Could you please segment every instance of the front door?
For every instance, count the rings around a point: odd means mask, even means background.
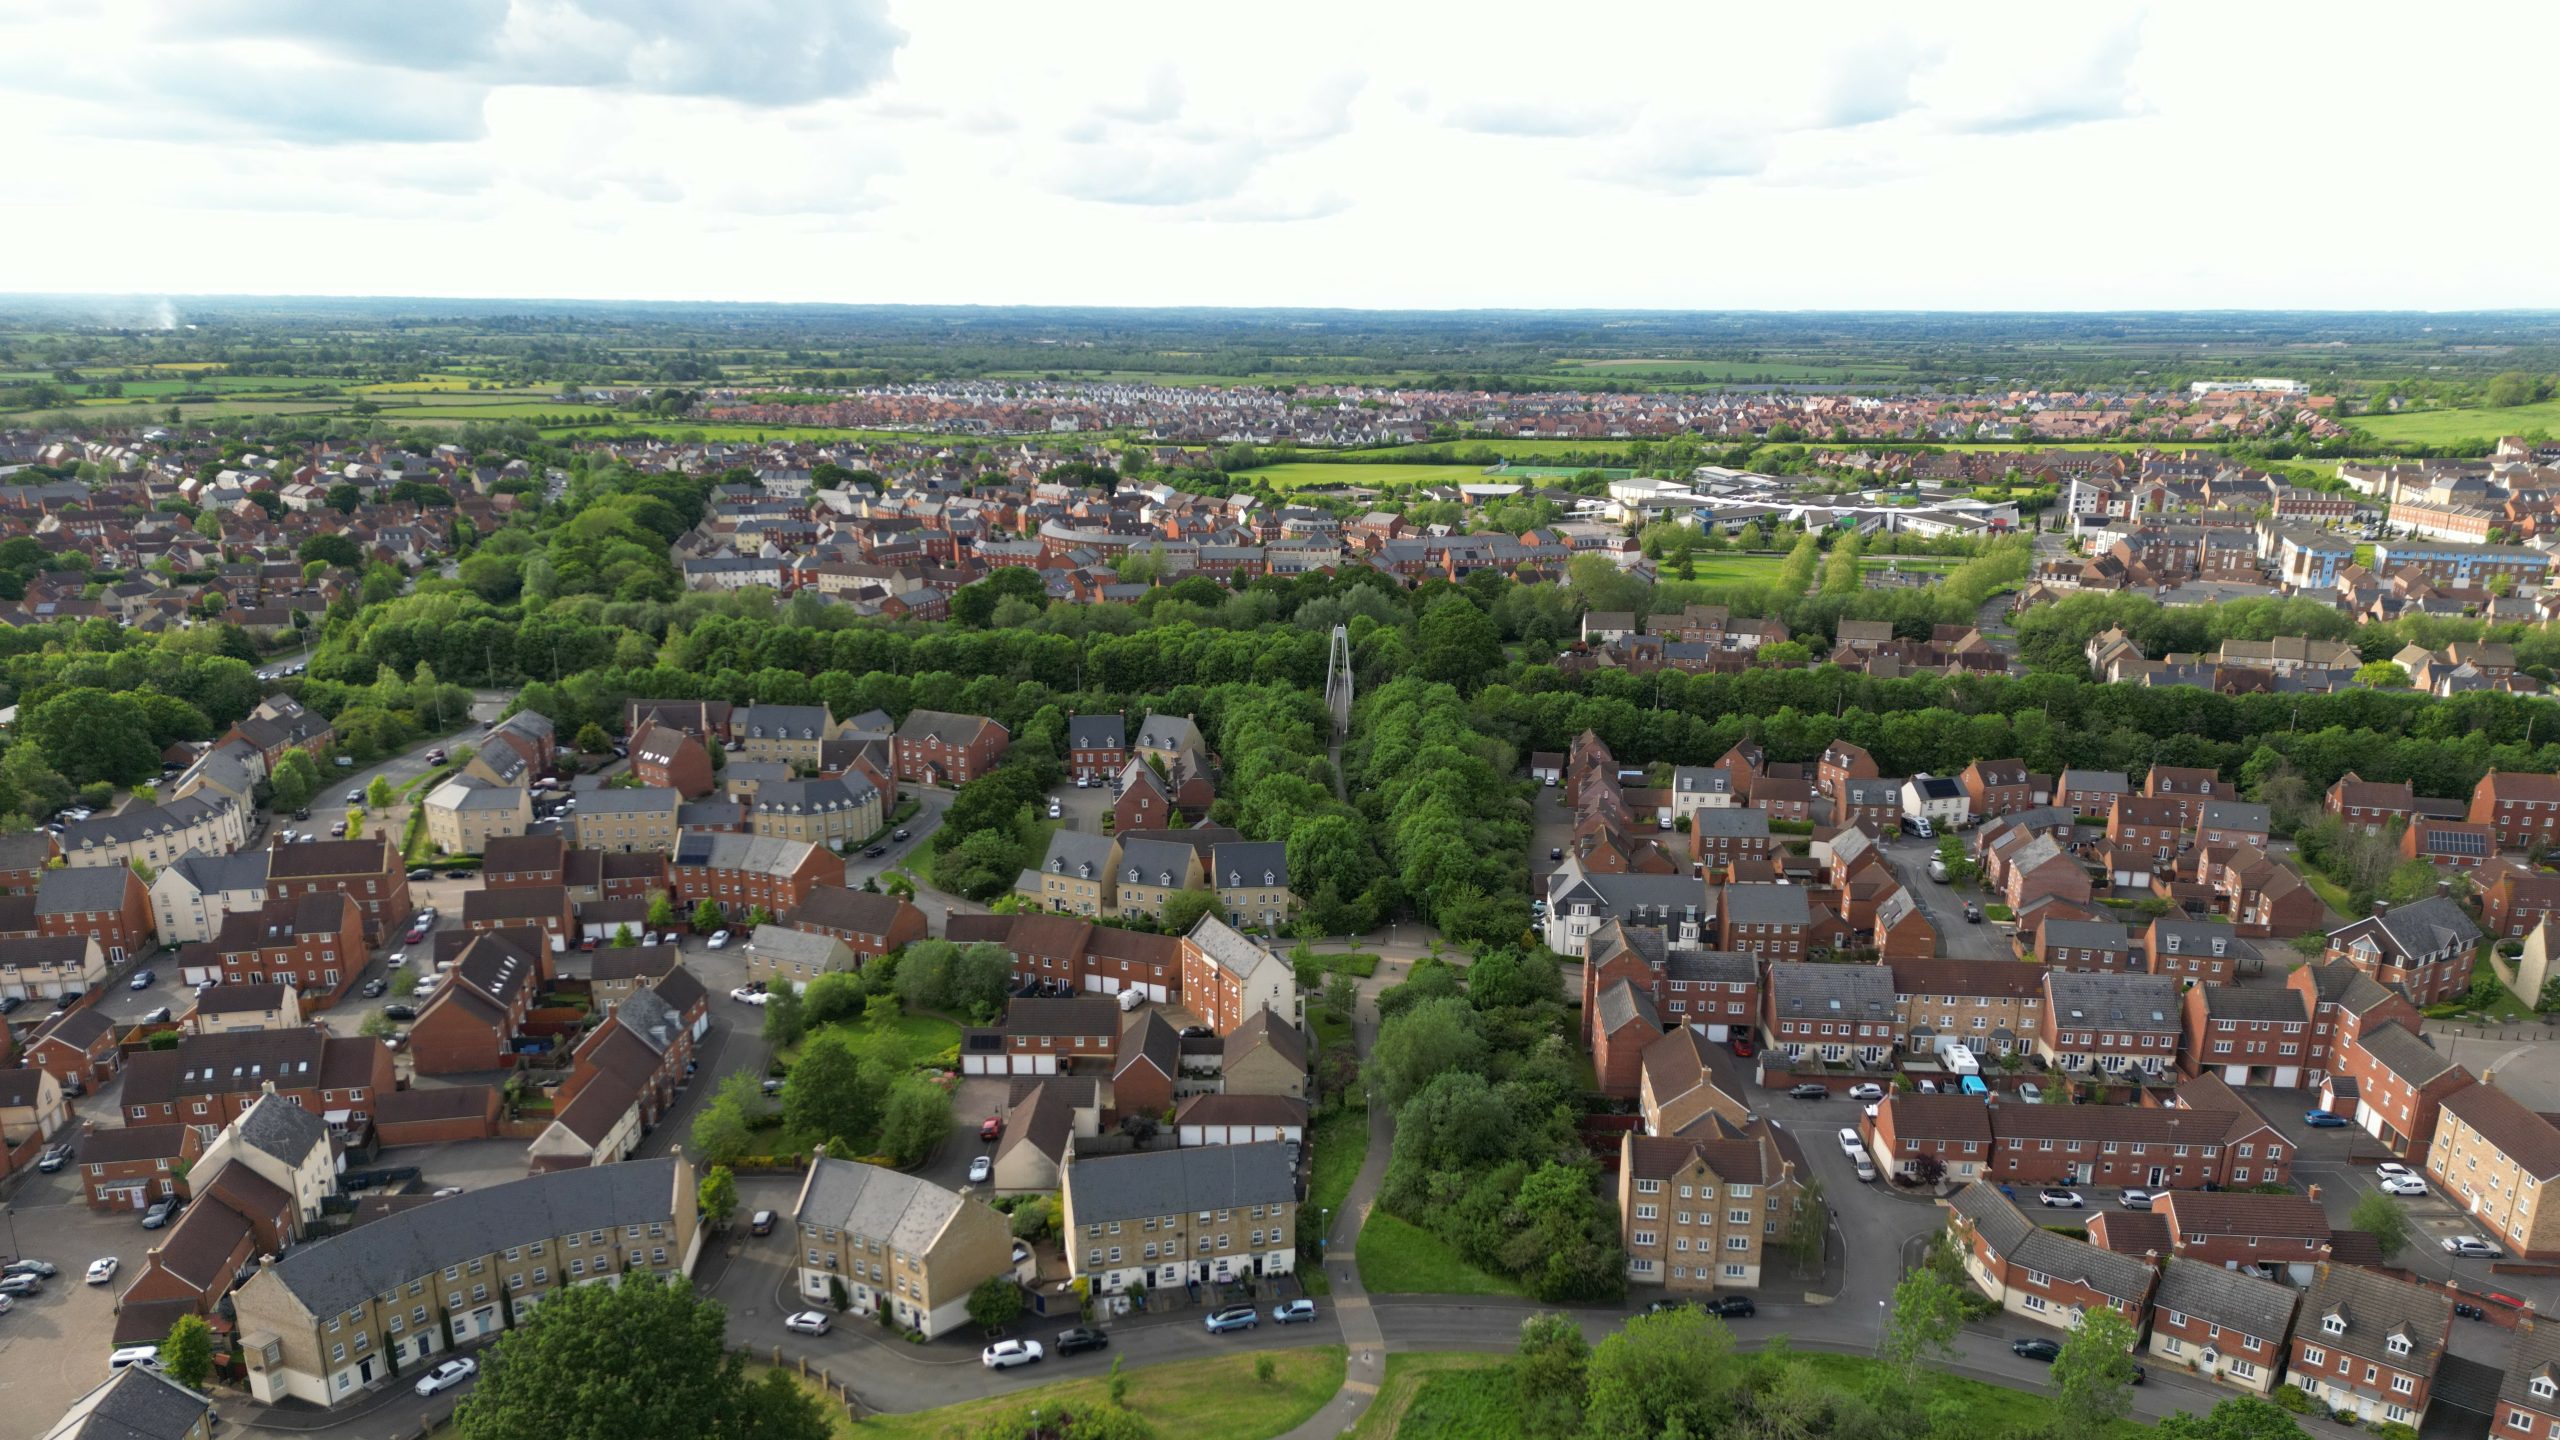
[[[2164,1183],[2166,1172],[2165,1167],[2156,1164],[2149,1167],[2148,1178],[2148,1188],[2157,1189]]]
[[[375,1378],[376,1360],[371,1354],[360,1359],[358,1370],[359,1383],[369,1385]]]

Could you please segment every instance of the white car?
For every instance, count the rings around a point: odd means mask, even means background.
[[[387,959],[386,964],[389,969],[400,969],[406,966],[408,958],[404,951],[395,951]]]
[[[1880,1085],[1872,1083],[1863,1083],[1851,1087],[1846,1093],[1852,1100],[1867,1101],[1876,1101],[1884,1098],[1884,1091]]]
[[[1844,1127],[1837,1132],[1840,1144],[1845,1154],[1854,1157],[1864,1152],[1864,1146],[1856,1129]]]
[[[708,948],[715,950],[724,948],[730,939],[730,931],[723,929],[714,933],[707,942]]]
[[[476,1359],[462,1358],[444,1362],[416,1381],[415,1390],[419,1396],[431,1396],[461,1383],[477,1372]]]
[[[2042,1102],[2042,1093],[2039,1087],[2031,1082],[2024,1082],[2017,1087],[2016,1094],[2022,1103],[2035,1104]]]
[[[982,1363],[986,1368],[998,1370],[1039,1362],[1045,1356],[1040,1342],[1024,1340],[1003,1340],[990,1345],[982,1351]]]
[[[973,1159],[967,1171],[969,1183],[987,1183],[992,1177],[992,1160],[990,1156],[982,1154]]]
[[[2384,1193],[2404,1197],[2425,1197],[2430,1192],[2423,1181],[2411,1176],[2395,1176],[2381,1181],[2379,1187]]]
[[[2083,1208],[2085,1204],[2083,1197],[2075,1191],[2055,1189],[2047,1189],[2039,1192],[2038,1197],[2041,1204],[2047,1207],[2076,1209]]]
[[[2385,1180],[2400,1178],[2416,1178],[2415,1172],[2405,1165],[2395,1162],[2383,1162],[2375,1166],[2375,1174]]]
[[[769,992],[756,990],[741,985],[730,992],[732,1000],[760,1007],[766,1005],[770,999]]]
[[[109,1283],[118,1272],[120,1261],[115,1257],[110,1256],[96,1259],[86,1268],[86,1283],[94,1285]]]
[[[2475,1238],[2465,1237],[2447,1237],[2440,1242],[2445,1253],[2461,1258],[2494,1259],[2499,1258],[2502,1252],[2496,1247]]]
[[[828,1333],[831,1321],[826,1313],[810,1310],[796,1313],[786,1318],[785,1327],[792,1332],[815,1336],[822,1336]]]

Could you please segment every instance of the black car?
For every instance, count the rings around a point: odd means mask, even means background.
[[[13,1014],[25,1004],[25,997],[12,995],[7,997],[0,997],[0,1016]]]
[[[2047,1339],[2036,1338],[2013,1341],[2011,1347],[2013,1353],[2019,1357],[2046,1363],[2050,1363],[2057,1359],[2061,1348],[2057,1342]]]
[[[407,879],[414,881],[421,881],[434,879],[437,873],[432,867],[417,867],[407,871]]]
[[[1079,1326],[1060,1332],[1054,1339],[1053,1348],[1060,1356],[1107,1348],[1109,1337],[1097,1329]]]
[[[1201,1025],[1185,1026],[1181,1032],[1181,1038],[1205,1038],[1210,1036],[1214,1033],[1209,1027]]]
[[[1791,1098],[1804,1099],[1823,1099],[1829,1094],[1828,1087],[1815,1083],[1793,1085],[1788,1092]]]
[[[1756,1308],[1752,1297],[1740,1295],[1725,1295],[1712,1298],[1703,1303],[1702,1307],[1707,1313],[1725,1318],[1746,1318],[1756,1314]]]
[[[63,993],[57,997],[54,1007],[57,1011],[66,1011],[79,1003],[85,993],[84,990],[75,989]]]
[[[375,978],[367,981],[361,989],[361,997],[369,999],[378,997],[385,993],[387,988],[386,982],[379,978]]]
[[[863,853],[866,857],[873,858],[884,856],[887,852],[887,847],[875,845],[867,848]]]
[[[417,1012],[413,1006],[395,1003],[384,1006],[382,1012],[387,1018],[399,1021],[414,1020]]]

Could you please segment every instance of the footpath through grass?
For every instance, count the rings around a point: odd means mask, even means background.
[[[1526,1292],[1515,1282],[1472,1266],[1435,1235],[1384,1211],[1373,1209],[1359,1234],[1356,1249],[1363,1288],[1372,1293],[1473,1294],[1522,1295]]]
[[[1287,1432],[1316,1414],[1343,1386],[1345,1347],[1335,1346],[1236,1352],[1218,1357],[1139,1368],[1126,1372],[1128,1409],[1165,1440],[1265,1440]],[[988,1420],[1036,1406],[1049,1416],[1108,1404],[1103,1365],[1094,1376],[918,1412],[866,1417],[856,1433],[886,1440],[964,1440]],[[1267,1354],[1274,1362],[1275,1376],[1268,1385],[1254,1379],[1254,1357]]]

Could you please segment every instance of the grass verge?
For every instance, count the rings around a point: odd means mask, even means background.
[[[838,1440],[855,1440],[860,1431],[846,1406],[833,1395],[812,1381],[800,1376],[796,1369],[750,1361],[746,1368],[749,1380],[760,1383],[765,1373],[778,1370],[789,1377],[816,1400],[829,1418],[829,1432]]]
[[[1917,1383],[1907,1386],[1875,1359],[1855,1355],[1801,1354],[1796,1358],[1834,1390],[1887,1393],[1894,1413],[1936,1419],[1943,1410],[1955,1410],[1965,1418],[1950,1431],[1984,1435],[2001,1435],[2043,1431],[2050,1423],[2054,1405],[2050,1394],[2028,1389],[2015,1389],[1937,1372],[1924,1373]],[[2150,1433],[2150,1427],[2130,1421],[2120,1421],[2099,1432],[2094,1440],[2135,1440]]]
[[[1506,1358],[1500,1355],[1457,1352],[1388,1354],[1380,1391],[1351,1433],[1352,1440],[1386,1440],[1390,1437],[1465,1435],[1507,1436],[1518,1433],[1517,1417],[1506,1413],[1512,1396]],[[1455,1421],[1462,1415],[1487,1422],[1474,1429],[1461,1428]]]
[[[1346,1351],[1339,1345],[1233,1353],[1212,1358],[1146,1367],[1128,1372],[1127,1407],[1159,1435],[1189,1440],[1263,1440],[1287,1432],[1317,1413],[1342,1388]],[[988,1420],[1037,1406],[1048,1416],[1108,1404],[1104,1380],[1099,1375],[924,1411],[871,1417],[859,1427],[862,1435],[890,1440],[964,1440]],[[1270,1355],[1277,1371],[1268,1386],[1253,1379],[1255,1355]]]
[[[1430,1232],[1383,1211],[1373,1209],[1358,1236],[1357,1256],[1363,1288],[1373,1293],[1468,1294],[1520,1295],[1525,1293],[1516,1283],[1473,1266],[1457,1255],[1453,1249]]]

